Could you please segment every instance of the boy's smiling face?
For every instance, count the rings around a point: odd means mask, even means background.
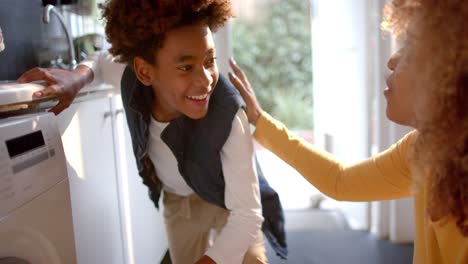
[[[210,96],[218,80],[219,74],[215,59],[215,46],[211,31],[205,23],[200,22],[196,24],[180,27],[169,31],[164,36],[163,46],[157,50],[155,56],[156,60],[155,64],[150,64],[137,57],[134,61],[134,65],[138,78],[146,85],[151,85],[155,93],[155,98],[152,111],[153,117],[157,120],[163,122],[168,122],[182,115],[185,115],[193,119],[199,119],[204,117],[207,113]]]

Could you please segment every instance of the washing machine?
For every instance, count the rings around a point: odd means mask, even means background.
[[[76,264],[76,257],[70,196],[65,157],[59,131],[56,124],[56,117],[50,113],[40,113],[0,119],[0,264]]]

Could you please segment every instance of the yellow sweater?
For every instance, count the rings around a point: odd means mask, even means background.
[[[287,128],[264,112],[257,122],[254,136],[257,141],[293,167],[300,173],[312,184],[325,194],[338,200],[355,201],[366,201],[396,199],[405,197],[414,196],[415,218],[415,234],[413,263],[420,264],[468,264],[468,238],[461,235],[452,218],[443,224],[431,222],[426,213],[427,194],[425,185],[420,191],[412,192],[412,180],[411,161],[408,157],[411,143],[417,134],[413,132],[408,134],[398,142],[385,151],[371,158],[350,166],[346,166],[337,161],[330,154],[318,150],[303,140],[288,132]]]

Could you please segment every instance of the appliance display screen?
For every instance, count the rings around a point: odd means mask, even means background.
[[[45,145],[45,143],[44,138],[42,132],[40,130],[35,132],[31,133],[15,138],[6,141],[6,144],[10,158],[17,156],[29,151],[40,147]]]

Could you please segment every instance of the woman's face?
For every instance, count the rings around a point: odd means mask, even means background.
[[[383,91],[387,102],[386,115],[390,120],[401,125],[415,127],[415,107],[417,98],[416,91],[416,86],[419,72],[417,66],[418,66],[416,57],[409,47],[404,47],[392,55],[387,64],[387,66],[391,72],[391,74],[387,79],[387,88]]]

